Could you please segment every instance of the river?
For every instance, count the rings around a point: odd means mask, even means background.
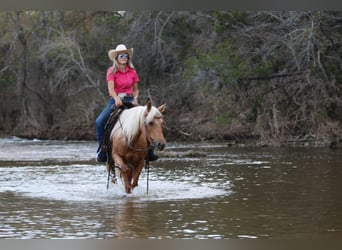
[[[84,239],[112,239],[127,238],[154,239],[274,239],[337,239],[342,237],[342,149],[315,148],[231,147],[223,143],[169,143],[158,161],[151,163],[147,189],[147,172],[143,171],[140,178],[139,186],[129,195],[125,195],[122,184],[110,184],[107,191],[107,175],[104,164],[98,164],[94,161],[96,142],[79,141],[26,140],[14,137],[0,138],[0,238],[25,239]]]

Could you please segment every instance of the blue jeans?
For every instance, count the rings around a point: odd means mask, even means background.
[[[101,148],[101,146],[103,139],[105,130],[105,126],[110,115],[112,110],[112,106],[115,104],[115,100],[111,97],[109,100],[107,105],[100,114],[97,118],[95,124],[96,122],[96,132],[97,140],[99,145],[97,151],[97,153],[99,153]],[[132,102],[133,100],[134,99],[129,97],[124,101]]]

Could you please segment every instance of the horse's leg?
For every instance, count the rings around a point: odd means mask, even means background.
[[[133,179],[132,188],[133,189],[138,186],[138,183],[139,177],[144,166],[144,158],[138,162],[135,168]]]
[[[132,184],[131,186],[132,180],[133,169],[131,168],[129,168],[127,172],[126,170],[126,173],[127,179],[125,184],[126,188],[126,192],[129,193],[131,193],[132,189]]]
[[[130,194],[132,190],[131,183],[131,175],[132,177],[131,171],[133,170],[129,169],[127,170],[129,171],[123,172],[121,170],[121,175],[123,182],[124,188],[127,194]]]
[[[132,170],[128,168],[127,164],[122,157],[115,153],[113,153],[113,159],[115,163],[115,165],[121,169],[121,173],[123,177],[124,183],[124,187],[127,194],[131,193],[132,187],[131,189]]]
[[[131,171],[132,171],[130,168],[129,170],[125,172],[125,180],[124,178],[125,186],[125,190],[127,194],[130,194],[132,190],[131,181],[131,175],[132,177]]]
[[[120,171],[126,172],[128,169],[128,167],[126,163],[122,157],[117,154],[114,153],[112,156],[113,158],[113,160],[116,166],[117,166],[122,170]]]

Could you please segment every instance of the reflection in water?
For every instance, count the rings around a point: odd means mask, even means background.
[[[113,218],[113,224],[115,228],[116,232],[117,238],[148,238],[148,225],[147,220],[148,216],[146,216],[146,210],[147,206],[143,203],[136,203],[133,201],[126,201],[119,209],[115,210]]]
[[[107,175],[104,166],[93,163],[95,142],[32,141],[11,138],[0,140],[0,238],[140,238],[147,239],[188,238],[209,239],[232,238],[310,238],[333,239],[342,237],[342,186],[341,151],[329,149],[233,148],[220,144],[170,144],[168,150],[179,152],[190,150],[200,150],[201,155],[189,157],[162,158],[151,166],[149,194],[146,194],[146,173],[142,173],[139,185],[131,195],[124,196],[123,186],[111,184],[106,190]]]

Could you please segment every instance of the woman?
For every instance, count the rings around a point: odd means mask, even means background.
[[[96,131],[97,139],[99,146],[97,150],[97,162],[107,162],[107,157],[106,152],[101,152],[101,146],[103,139],[105,130],[105,126],[108,119],[110,115],[113,105],[118,107],[122,105],[124,100],[126,102],[130,102],[135,105],[138,105],[138,101],[139,91],[138,86],[139,78],[135,69],[133,65],[132,59],[133,53],[133,48],[129,49],[128,50],[124,44],[119,44],[116,48],[108,51],[108,56],[113,62],[113,66],[108,69],[106,79],[107,81],[110,98],[107,105],[101,113],[96,120]],[[153,161],[158,159],[158,156],[154,154],[153,150],[150,150],[148,156],[149,154],[149,161]]]

